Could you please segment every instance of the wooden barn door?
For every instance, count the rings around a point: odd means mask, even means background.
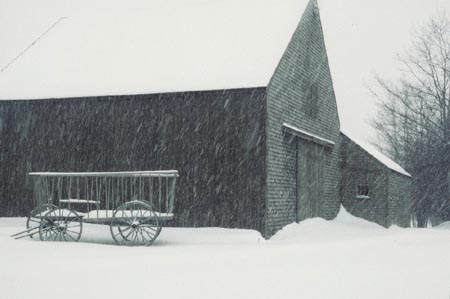
[[[306,141],[300,139],[298,142],[297,183],[297,220],[300,221],[307,218],[316,217],[319,215],[319,205],[322,199],[323,193],[323,181],[324,147],[314,143]]]

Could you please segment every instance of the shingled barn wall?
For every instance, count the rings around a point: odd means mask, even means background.
[[[361,147],[346,136],[342,134],[342,174],[341,199],[344,206],[348,211],[354,215],[379,224],[383,226],[388,227],[393,224],[404,227],[409,226],[411,216],[412,184],[411,177],[396,172],[391,169],[376,159]],[[369,198],[357,198],[357,192],[358,185],[364,185],[369,187]]]
[[[403,227],[408,227],[410,224],[412,209],[411,202],[412,204],[412,182],[411,178],[395,172],[391,170],[389,177],[389,182],[388,203],[389,201],[388,225],[393,224]]]
[[[351,214],[379,224],[383,226],[387,226],[388,209],[389,209],[387,198],[388,198],[389,170],[373,157],[346,136],[342,135],[341,151],[342,157],[342,172],[341,199],[344,206]],[[369,198],[357,198],[357,192],[358,185],[364,185],[369,187]]]
[[[311,1],[306,9],[298,26],[269,84],[267,94],[267,192],[266,237],[270,236],[285,225],[297,221],[297,139],[283,133],[283,126],[284,122],[331,141],[335,143],[334,147],[326,154],[324,166],[324,197],[319,199],[319,216],[330,219],[335,217],[339,209],[340,157],[340,151],[339,120],[333,87],[319,14],[315,1]],[[318,87],[318,112],[317,117],[312,117],[307,114],[305,107],[307,88],[313,81]]]

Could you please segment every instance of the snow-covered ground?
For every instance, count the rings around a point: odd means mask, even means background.
[[[8,236],[23,229],[25,218],[0,218],[0,298],[40,298],[58,296],[67,298],[278,298],[450,298],[450,225],[443,225],[438,229],[385,229],[377,225],[352,216],[342,209],[336,220],[311,219],[298,224],[290,224],[266,242],[256,231],[213,228],[165,228],[153,247],[124,247],[114,246],[106,226],[85,225],[82,240],[78,243],[62,243],[33,241],[29,239],[13,240]]]

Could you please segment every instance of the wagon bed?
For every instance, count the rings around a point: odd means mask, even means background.
[[[111,222],[113,215],[115,211],[113,210],[93,210],[87,213],[77,212],[77,215],[82,218],[83,222],[88,223],[98,224],[102,224]],[[152,215],[146,216],[151,219],[156,219],[159,221],[166,221],[173,220],[175,214],[171,213],[167,213],[155,212]],[[59,217],[63,218],[67,217],[71,210],[65,209],[60,209],[61,211]],[[125,212],[123,216],[119,213],[116,217],[116,219],[119,219],[133,216],[129,213]],[[36,218],[40,218],[44,217],[47,212],[46,211],[34,216]],[[134,211],[136,215],[145,214],[145,210]]]

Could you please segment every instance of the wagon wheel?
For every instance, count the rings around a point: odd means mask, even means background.
[[[119,231],[121,236],[123,239],[127,239],[126,234],[127,236],[126,231],[124,233],[123,230],[127,227],[117,226],[117,230]],[[155,239],[156,239],[157,235],[158,237],[162,229],[162,227],[157,225],[158,227],[158,231],[157,231]],[[149,201],[141,200],[139,202],[149,205],[150,207],[152,206],[150,202]]]
[[[127,230],[123,230],[127,228],[123,226],[117,226],[117,230],[119,231],[121,236],[123,239],[128,240],[127,234]],[[162,229],[162,228],[163,227],[159,226],[158,225],[156,235],[154,239],[156,239],[159,235]]]
[[[114,212],[110,227],[112,237],[117,245],[143,245],[148,246],[152,244],[158,236],[161,230],[161,227],[158,220],[157,215],[149,204],[141,201],[130,201],[118,207]]]
[[[31,237],[29,238],[33,238],[33,235],[38,232],[37,230],[38,229],[42,218],[48,211],[59,208],[55,205],[51,204],[43,204],[36,207],[36,208],[31,211],[27,218],[26,225],[27,230],[30,230],[31,228],[36,228],[36,230],[34,229],[32,231],[29,236]]]
[[[77,241],[80,239],[82,232],[82,220],[80,216],[74,211],[70,209],[57,209],[52,210],[48,212],[42,217],[39,228],[39,234],[40,240],[45,241]]]

